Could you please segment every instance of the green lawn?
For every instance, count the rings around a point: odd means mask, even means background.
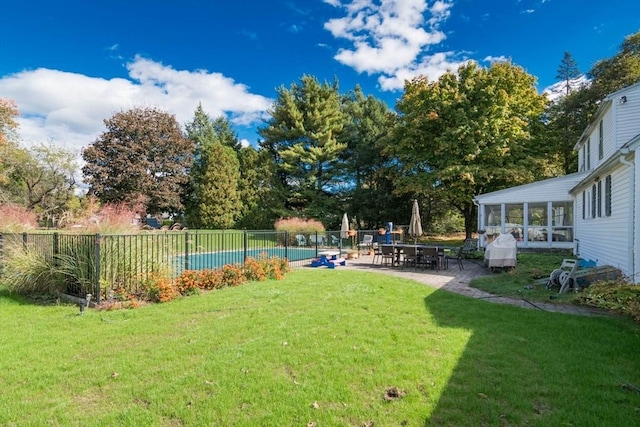
[[[452,425],[629,426],[640,421],[640,329],[625,319],[580,317],[511,307],[467,298],[396,277],[356,271],[302,268],[290,273],[284,281],[259,282],[185,298],[168,303],[120,311],[87,311],[81,317],[76,305],[40,306],[27,303],[0,290],[0,425],[262,426],[397,426]]]

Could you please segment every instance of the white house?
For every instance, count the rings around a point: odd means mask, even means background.
[[[640,282],[640,227],[635,225],[640,223],[640,156],[635,156],[640,147],[640,82],[609,95],[602,101],[591,122],[573,148],[579,153],[579,172],[564,176],[476,196],[474,200],[479,207],[478,230],[485,229],[485,236],[489,234],[512,232],[518,240],[518,247],[539,247],[572,249],[574,253],[582,258],[594,261],[599,265],[613,265],[635,282]],[[484,235],[481,239],[481,246],[487,242]]]

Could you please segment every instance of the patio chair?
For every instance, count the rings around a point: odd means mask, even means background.
[[[388,266],[390,261],[391,265],[392,266],[393,266],[395,262],[395,248],[391,245],[381,245],[380,248],[381,248],[381,252],[380,256],[381,260],[381,264],[383,263]]]
[[[405,246],[403,249],[404,258],[403,259],[403,267],[412,266],[417,267],[418,265],[419,254],[417,246]]]
[[[420,256],[418,260],[418,264],[426,268],[431,268],[438,271],[439,269],[440,260],[437,247],[426,247],[422,249]]]
[[[339,246],[340,244],[340,238],[334,235],[331,235],[330,238],[331,238],[331,242],[332,246]]]
[[[474,238],[468,238],[464,240],[462,252],[463,257],[468,257],[474,254],[478,249],[478,239]]]
[[[373,248],[373,255],[372,264],[375,264],[377,259],[380,258],[381,261],[382,252],[381,248],[378,244],[374,242],[372,246]]]
[[[299,234],[295,236],[296,241],[298,246],[306,246],[306,239],[304,235],[300,234]]]
[[[458,263],[459,270],[463,270],[464,269],[463,264],[464,246],[461,246],[448,253],[445,253],[444,258],[445,269],[446,268],[448,268],[448,261],[450,260],[454,260]]]

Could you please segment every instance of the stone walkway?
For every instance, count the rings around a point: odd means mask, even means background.
[[[553,304],[541,302],[529,302],[523,299],[519,299],[497,296],[469,286],[470,280],[478,276],[495,274],[486,269],[480,261],[463,260],[464,269],[460,271],[455,262],[449,264],[449,269],[440,271],[426,270],[417,270],[413,268],[391,267],[378,264],[372,264],[372,256],[365,255],[357,259],[348,260],[346,266],[340,268],[355,269],[365,271],[371,271],[411,279],[427,285],[474,298],[496,303],[508,304],[531,309],[538,309],[551,312],[559,312],[580,315],[592,315],[606,316],[611,315],[604,311],[589,307],[560,304]]]

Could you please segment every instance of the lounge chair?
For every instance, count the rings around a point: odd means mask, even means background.
[[[315,246],[319,245],[320,246],[326,246],[326,236],[322,235],[311,234],[309,237],[309,241],[310,245]]]
[[[373,245],[373,235],[369,234],[365,234],[367,235],[364,235],[362,240],[358,245],[359,248],[364,248],[367,250],[371,250]]]

